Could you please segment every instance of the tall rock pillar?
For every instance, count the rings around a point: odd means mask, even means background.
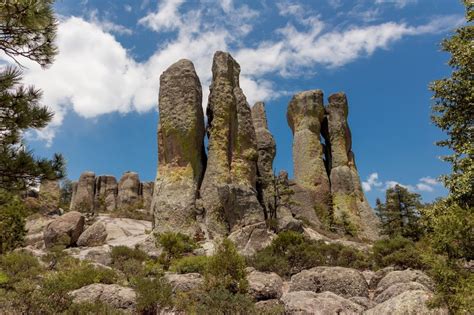
[[[326,109],[327,117],[327,123],[323,132],[328,147],[330,172],[331,191],[333,200],[334,217],[336,221],[346,215],[358,230],[358,235],[363,238],[372,239],[377,238],[377,232],[378,220],[368,203],[363,192],[358,172],[356,168],[354,157],[352,150],[352,141],[350,129],[347,122],[348,112],[348,105],[345,93],[336,93],[329,96],[329,104]]]
[[[320,138],[321,126],[324,119],[325,112],[323,102],[323,94],[321,90],[311,90],[298,93],[291,99],[287,113],[287,119],[294,136],[293,143],[293,156],[294,180],[296,184],[295,191],[295,197],[301,204],[298,217],[302,217],[312,222],[319,221],[316,213],[326,215],[330,212],[330,185],[327,170],[325,165],[323,147]]]
[[[78,180],[77,185],[74,189],[73,194],[71,201],[70,210],[73,211],[85,212],[89,212],[94,210],[95,185],[95,173],[91,172],[83,172]]]
[[[179,231],[192,236],[197,232],[196,213],[196,200],[206,161],[204,146],[205,127],[202,106],[202,95],[201,84],[191,61],[183,59],[170,66],[160,77],[158,141],[158,168],[151,208],[154,214],[154,223],[155,231],[161,232],[166,231]]]
[[[206,212],[206,223],[209,238],[223,236],[241,227],[264,221],[263,211],[257,199],[256,188],[257,151],[256,136],[252,121],[251,110],[239,85],[240,65],[227,53],[217,51],[214,56],[212,70],[213,76],[207,109],[209,146],[207,167],[200,192],[203,206]]]

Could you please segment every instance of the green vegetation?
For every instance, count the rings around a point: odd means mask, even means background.
[[[170,285],[165,281],[161,278],[142,278],[137,281],[136,287],[137,297],[137,310],[143,314],[157,314],[158,309],[174,305],[173,304],[172,295],[172,290]]]
[[[23,243],[23,239],[26,233],[24,220],[27,212],[21,200],[16,196],[6,192],[0,189],[0,254],[10,251],[21,245]]]
[[[390,266],[397,266],[403,268],[424,269],[428,266],[423,262],[421,255],[422,250],[420,244],[417,244],[411,240],[398,235],[393,238],[380,240],[374,243],[372,260],[375,268],[382,268]]]
[[[420,223],[419,225],[421,202],[421,196],[418,194],[409,192],[408,189],[396,184],[395,186],[386,190],[386,200],[383,204],[378,198],[376,202],[376,211],[381,221],[381,232],[389,237],[400,236],[414,240],[418,240],[423,232]]]
[[[208,264],[208,260],[209,260],[207,256],[187,256],[173,261],[170,268],[171,271],[183,274],[186,273],[198,273],[203,274],[206,270]]]
[[[188,254],[192,252],[197,246],[195,242],[188,236],[181,233],[166,232],[166,233],[157,234],[156,237],[157,246],[161,247],[163,250],[159,260],[166,270],[170,267],[172,260],[181,258],[184,254]]]

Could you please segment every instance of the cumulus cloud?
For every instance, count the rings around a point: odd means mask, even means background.
[[[51,107],[56,114],[52,123],[36,135],[40,138],[51,142],[57,128],[62,122],[67,112],[72,110],[82,117],[91,118],[112,112],[127,113],[132,111],[143,112],[156,108],[159,75],[169,66],[180,58],[192,59],[203,86],[203,105],[207,103],[208,88],[211,80],[211,66],[213,53],[217,50],[226,50],[231,52],[241,65],[241,84],[250,104],[262,100],[270,100],[286,93],[277,90],[268,75],[290,76],[306,71],[314,72],[318,67],[340,67],[362,56],[369,56],[379,49],[385,49],[392,43],[404,37],[437,32],[459,22],[459,17],[440,17],[424,25],[410,26],[405,23],[390,22],[366,26],[347,26],[343,28],[331,28],[317,15],[306,15],[299,6],[279,7],[280,14],[289,16],[287,23],[273,30],[267,40],[263,39],[257,45],[245,42],[246,36],[251,32],[260,13],[246,5],[239,5],[231,0],[202,0],[198,9],[183,5],[186,0],[165,0],[159,2],[156,10],[139,19],[138,24],[158,33],[172,32],[148,59],[138,62],[114,35],[128,35],[132,30],[106,19],[99,19],[94,11],[89,18],[75,17],[65,17],[59,23],[57,41],[59,53],[51,68],[43,69],[27,60],[21,62],[26,66],[25,81],[42,89],[44,93],[43,101]],[[377,185],[368,181],[364,186],[368,191]]]
[[[393,180],[379,181],[379,174],[375,172],[370,174],[365,181],[362,182],[362,187],[365,192],[368,192],[375,188],[382,192],[397,185],[405,188],[413,192],[434,192],[437,186],[442,185],[437,180],[431,177],[423,177],[419,179],[417,183],[413,185],[407,184],[403,184],[397,181]]]
[[[402,8],[408,5],[408,4],[412,4],[417,2],[417,0],[376,0],[375,3],[378,4],[391,4],[399,8]]]
[[[367,180],[362,182],[362,186],[363,190],[367,192],[372,190],[372,187],[381,187],[383,183],[379,182],[379,177],[378,173],[371,173],[367,178]]]

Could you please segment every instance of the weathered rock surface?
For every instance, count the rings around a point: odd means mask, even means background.
[[[228,53],[216,52],[214,56],[212,69],[213,75],[207,110],[209,144],[207,165],[200,192],[206,217],[205,222],[208,232],[208,238],[212,239],[224,236],[228,233],[244,226],[264,221],[264,212],[257,198],[256,189],[257,162],[258,156],[255,131],[253,126],[250,108],[239,85],[240,66]]]
[[[291,277],[290,292],[297,291],[311,291],[317,293],[329,291],[346,298],[357,296],[364,297],[368,297],[368,286],[366,281],[363,276],[359,271],[352,269],[340,267],[317,267],[303,271]]]
[[[138,174],[134,172],[125,172],[122,176],[118,184],[117,203],[117,208],[124,208],[131,207],[139,205],[140,201],[140,182]]]
[[[136,294],[134,290],[130,288],[124,287],[114,284],[92,284],[70,292],[70,293],[75,303],[93,303],[97,301],[107,304],[115,308],[128,311],[133,311],[136,304]]]
[[[141,190],[142,194],[143,208],[146,211],[150,213],[152,212],[151,207],[152,200],[153,196],[154,187],[155,183],[153,182],[142,182],[142,186]]]
[[[204,118],[202,107],[202,95],[201,84],[191,61],[183,59],[170,66],[160,77],[159,108],[160,113],[158,131],[158,158],[159,162],[155,187],[155,193],[152,204],[155,218],[155,230],[159,232],[180,230],[178,231],[191,235],[196,234],[198,226],[196,220],[196,199],[205,167],[204,134],[205,136]]]
[[[176,274],[174,273],[166,273],[163,278],[171,285],[173,292],[187,292],[198,288],[204,284],[204,280],[199,273]]]
[[[391,286],[395,284],[400,283],[417,282],[423,285],[428,289],[433,290],[434,286],[433,281],[424,273],[422,271],[410,269],[395,271],[390,272],[380,280],[375,291],[376,296],[383,292]]]
[[[316,293],[311,291],[296,291],[294,292],[290,292],[284,295],[281,300],[283,301],[285,308],[285,314],[292,315],[309,315],[346,314],[360,314],[365,308],[357,304],[335,294],[331,292]]]
[[[352,223],[358,228],[360,237],[375,240],[378,236],[378,219],[366,200],[355,164],[354,155],[352,151],[352,142],[351,133],[347,122],[348,112],[348,105],[345,93],[334,93],[329,98],[329,104],[326,108],[326,119],[322,129],[322,134],[326,141],[326,160],[330,175],[330,182],[333,205],[333,214],[336,221],[341,219],[344,215],[348,217]]]
[[[381,303],[402,293],[406,291],[415,290],[420,290],[429,291],[429,289],[425,286],[417,282],[403,282],[399,283],[396,283],[390,286],[382,292],[375,296],[374,300],[377,304]]]
[[[247,275],[247,279],[249,283],[249,292],[257,301],[264,300],[275,299],[279,299],[282,295],[283,280],[275,273],[265,273],[257,271],[253,271]]]
[[[86,229],[80,236],[77,241],[77,246],[86,246],[90,247],[95,246],[99,246],[104,244],[107,237],[107,233],[105,225],[100,221],[95,223]]]
[[[112,211],[116,209],[117,203],[118,186],[117,181],[115,177],[110,175],[101,175],[96,178],[95,191],[95,209],[103,211]]]
[[[369,288],[370,290],[374,290],[378,287],[377,286],[381,279],[382,279],[389,273],[393,271],[398,270],[394,267],[390,266],[391,267],[386,267],[375,272],[371,278],[370,277]]]
[[[43,180],[40,185],[39,194],[39,198],[48,202],[48,206],[49,205],[53,207],[57,207],[59,206],[61,193],[60,188],[59,181],[55,180]]]
[[[409,290],[411,291],[406,291],[364,312],[363,314],[370,315],[390,314],[397,315],[407,314],[434,315],[445,315],[449,314],[448,310],[443,308],[429,309],[426,303],[432,296],[432,294],[424,290]]]
[[[80,175],[77,185],[73,186],[73,192],[70,209],[73,211],[86,212],[93,211],[94,207],[95,185],[95,173],[91,172],[85,172]]]
[[[43,234],[45,227],[55,219],[55,218],[48,216],[40,216],[34,215],[27,218],[25,224],[25,229],[27,233],[25,237],[25,245],[30,245],[37,248],[42,247],[43,243],[44,245],[43,238]]]
[[[43,234],[45,246],[48,248],[50,248],[56,245],[72,246],[75,245],[79,237],[83,231],[85,220],[84,216],[80,213],[76,211],[71,211],[57,218],[46,226]]]
[[[361,306],[365,309],[369,309],[374,307],[377,303],[376,303],[368,298],[366,297],[352,297],[348,299],[348,300],[357,304]]]
[[[302,215],[304,216],[314,212],[315,207],[320,209],[323,212],[329,213],[330,197],[330,185],[328,175],[323,157],[323,146],[320,141],[321,125],[323,121],[325,113],[323,102],[323,94],[321,90],[312,90],[299,93],[293,96],[288,106],[287,117],[288,123],[294,136],[293,145],[294,178],[295,182],[303,192],[308,192],[303,198],[309,202],[309,207]],[[305,219],[312,221],[316,219],[312,216]]]
[[[231,233],[228,238],[236,244],[237,249],[239,253],[245,256],[250,256],[254,254],[258,251],[270,245],[273,239],[277,236],[268,229],[265,222],[261,222],[243,227]]]
[[[280,315],[284,315],[284,306],[282,302],[278,299],[272,299],[268,300],[259,301],[255,304],[255,308],[258,314],[265,314]]]

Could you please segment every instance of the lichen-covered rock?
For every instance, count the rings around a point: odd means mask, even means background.
[[[104,244],[107,237],[106,227],[101,221],[95,223],[89,227],[82,233],[77,241],[77,246],[88,246],[90,247],[95,246],[99,246]]]
[[[117,203],[118,186],[117,181],[115,177],[110,175],[101,175],[96,178],[95,191],[95,209],[103,211],[112,211],[116,209]]]
[[[423,272],[419,270],[407,269],[405,270],[393,271],[384,276],[379,282],[375,291],[375,297],[393,285],[399,283],[417,282],[423,285],[430,290],[434,290],[434,284],[431,278],[430,278]]]
[[[140,180],[138,174],[134,172],[125,172],[122,176],[118,184],[117,203],[117,208],[124,208],[140,206],[141,201],[140,194]]]
[[[181,292],[187,292],[196,289],[200,287],[204,284],[204,280],[202,276],[198,273],[174,274],[176,273],[165,273],[164,278],[171,286],[174,293]]]
[[[212,69],[213,75],[207,110],[209,144],[207,165],[200,192],[206,215],[205,222],[208,232],[208,238],[212,239],[224,236],[230,232],[243,226],[264,221],[264,212],[257,198],[256,189],[257,162],[258,156],[255,131],[253,126],[250,108],[239,85],[240,65],[226,52],[215,52]]]
[[[369,284],[369,288],[370,290],[374,290],[378,287],[377,286],[381,279],[382,279],[389,273],[398,269],[392,266],[389,266],[376,271],[370,279]]]
[[[57,218],[46,226],[43,233],[44,240],[46,248],[50,248],[56,245],[62,245],[67,247],[75,245],[79,237],[83,231],[85,220],[84,216],[80,213],[76,211],[71,211]]]
[[[284,315],[285,311],[283,303],[278,299],[269,299],[271,300],[266,300],[258,301],[255,305],[255,309],[257,312],[257,314],[263,314],[280,315]]]
[[[409,290],[411,291],[406,291],[364,312],[365,315],[378,315],[382,314],[401,315],[407,314],[428,315],[445,315],[449,314],[448,310],[444,308],[438,308],[430,309],[426,304],[432,296],[432,294],[424,290]]]
[[[143,208],[146,212],[151,213],[151,205],[153,196],[153,192],[155,183],[153,182],[142,182],[142,189],[141,187],[142,196]]]
[[[60,188],[59,181],[57,180],[43,180],[40,185],[39,192],[39,199],[47,202],[49,207],[57,208],[59,206],[61,193]]]
[[[326,160],[328,168],[330,171],[330,178],[333,208],[333,213],[335,220],[342,220],[343,216],[347,216],[352,224],[357,228],[359,237],[373,240],[378,238],[378,219],[366,200],[361,184],[358,172],[355,165],[354,155],[352,151],[352,142],[351,133],[347,122],[348,112],[347,96],[343,93],[334,93],[329,98],[329,104],[326,108],[326,118],[323,125],[322,134],[326,141]]]
[[[290,292],[284,295],[281,300],[283,301],[285,308],[285,314],[292,315],[321,315],[334,314],[347,315],[360,314],[364,309],[363,307],[331,292],[316,293],[311,291],[296,291],[294,292]]]
[[[352,297],[348,299],[348,300],[357,304],[361,306],[365,309],[369,309],[373,307],[378,304],[366,297]]]
[[[330,184],[323,156],[323,146],[320,141],[321,125],[323,121],[325,113],[323,102],[323,94],[321,90],[303,91],[294,95],[289,104],[287,114],[288,123],[292,131],[294,137],[293,142],[293,156],[294,178],[297,185],[304,191],[310,192],[304,198],[308,200],[309,205],[302,215],[305,216],[314,213],[315,207],[320,209],[320,212],[329,213],[330,199]],[[314,215],[304,218],[311,222],[315,221]]]
[[[247,279],[249,283],[249,292],[257,301],[264,300],[274,299],[278,299],[282,296],[282,292],[283,282],[280,276],[275,273],[265,273],[257,271],[252,271],[247,275]]]
[[[402,282],[393,284],[383,291],[375,296],[374,300],[377,304],[381,303],[406,291],[415,290],[419,290],[430,291],[427,287],[420,283],[411,281],[413,282]]]
[[[73,302],[78,303],[93,303],[97,301],[104,303],[121,310],[132,311],[135,309],[136,301],[136,294],[134,290],[130,288],[124,287],[114,284],[92,284],[70,292],[71,297],[73,298]]]
[[[357,296],[364,297],[368,297],[368,286],[366,281],[362,274],[358,271],[353,269],[340,267],[315,267],[301,272],[292,276],[289,291],[312,291],[316,293],[327,291],[329,291],[346,298]]]
[[[180,230],[180,232],[192,235],[197,232],[196,213],[196,199],[205,166],[204,135],[205,137],[204,117],[202,109],[202,95],[201,84],[191,61],[183,59],[170,66],[160,77],[159,108],[160,113],[158,131],[158,169],[152,206],[155,218],[155,230],[159,232]]]
[[[73,211],[86,212],[94,211],[95,182],[95,174],[92,172],[85,172],[80,175],[77,185],[73,186],[73,193],[71,201],[70,209]]]

